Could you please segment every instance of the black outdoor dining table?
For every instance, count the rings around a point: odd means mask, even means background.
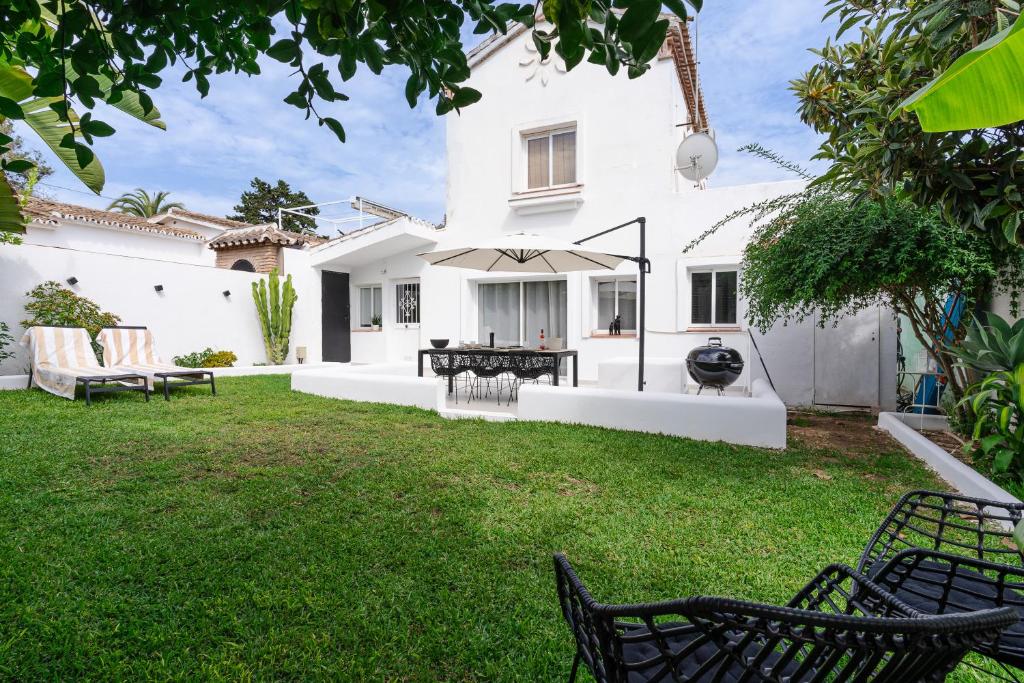
[[[545,356],[554,358],[559,361],[564,358],[572,358],[572,387],[578,387],[578,352],[572,349],[552,350],[544,349],[473,347],[454,347],[440,349],[432,348],[420,349],[418,353],[418,376],[422,377],[424,373],[424,356],[431,354],[454,355],[496,355],[513,356],[520,355]],[[559,386],[559,374],[556,370],[552,377],[552,385]],[[453,390],[454,377],[448,377],[449,393]]]

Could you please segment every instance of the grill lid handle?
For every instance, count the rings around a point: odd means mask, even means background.
[[[708,338],[707,346],[713,346],[722,347],[722,341],[721,337],[717,336],[713,336]]]

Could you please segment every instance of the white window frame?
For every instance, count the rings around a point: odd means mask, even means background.
[[[579,136],[576,124],[572,123],[557,127],[542,130],[522,133],[523,175],[522,180],[523,192],[537,192],[573,187],[579,184]],[[574,145],[575,149],[574,177],[571,182],[555,184],[551,182],[554,175],[554,159],[553,140],[554,136],[572,132],[575,137]],[[548,139],[548,184],[543,186],[529,187],[529,142],[537,139]]]
[[[689,289],[688,310],[689,328],[731,328],[740,329],[742,317],[740,306],[740,297],[739,293],[741,273],[739,266],[708,267],[695,267],[688,269],[688,281]],[[716,323],[717,315],[717,290],[717,278],[716,273],[732,272],[736,273],[737,288],[736,295],[736,321],[732,323]],[[692,304],[693,284],[693,274],[711,274],[711,315],[709,323],[698,323],[693,321],[693,308]]]
[[[408,278],[404,279],[397,279],[390,282],[391,299],[390,304],[396,314],[394,319],[393,326],[400,329],[412,329],[419,328],[422,322],[423,308],[423,292],[421,282],[419,278]],[[397,313],[398,297],[398,288],[402,286],[412,284],[417,285],[417,314],[418,322],[412,323],[408,323],[399,321]]]
[[[564,115],[527,121],[514,125],[510,128],[510,201],[528,201],[552,199],[547,195],[570,196],[580,203],[585,180],[585,117],[583,112],[566,112]],[[574,183],[542,188],[528,188],[528,149],[527,140],[532,137],[540,137],[554,133],[576,131],[576,179]]]
[[[532,346],[528,341],[536,343],[539,339],[527,340],[526,335],[526,317],[525,294],[525,285],[530,282],[566,281],[568,294],[568,283],[566,278],[555,278],[539,276],[523,279],[488,279],[475,281],[476,289],[474,297],[475,302],[479,302],[479,289],[480,285],[501,284],[519,284],[519,312],[518,317],[520,332],[520,337],[518,344],[525,347]],[[474,306],[477,318],[476,328],[479,332],[481,322],[479,318],[479,303]],[[490,340],[480,339],[477,343],[486,344]]]
[[[601,277],[593,278],[594,285],[593,290],[593,311],[595,323],[597,322],[600,308],[600,285],[615,282],[615,314],[619,315],[619,282],[632,282],[636,288],[636,302],[635,307],[634,320],[639,321],[639,312],[640,300],[638,276],[634,275],[623,275],[611,277]],[[594,329],[591,336],[600,336],[603,332],[606,336],[608,332],[607,328],[601,329]],[[622,328],[622,333],[632,334],[636,334],[638,329],[634,328]]]
[[[381,309],[380,313],[381,319],[381,327],[383,327],[385,306],[384,301],[384,292],[383,283],[368,283],[355,286],[356,296],[356,314],[355,318],[357,322],[355,326],[356,329],[365,330],[372,328],[372,323],[365,326],[361,323],[362,317],[362,301],[361,292],[365,289],[378,289],[381,293]],[[372,308],[373,295],[371,290],[370,301],[371,299],[371,306],[370,317],[372,322],[373,311]]]

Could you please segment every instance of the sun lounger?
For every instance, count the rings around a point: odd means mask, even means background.
[[[97,341],[103,348],[104,364],[109,367],[117,367],[146,376],[151,388],[155,388],[156,379],[162,380],[165,400],[169,400],[169,391],[171,386],[181,386],[210,384],[212,395],[216,395],[213,371],[207,369],[182,367],[163,362],[157,353],[152,333],[144,326],[119,326],[103,328],[97,337]]]
[[[149,386],[144,375],[130,370],[101,366],[94,353],[88,332],[84,328],[72,327],[52,327],[34,326],[27,329],[20,344],[29,349],[31,359],[28,387],[36,386],[53,394],[73,400],[77,384],[83,384],[85,391],[86,404],[91,405],[92,394],[124,391],[143,391],[149,401]]]

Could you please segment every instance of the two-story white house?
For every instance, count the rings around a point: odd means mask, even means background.
[[[529,233],[571,242],[640,216],[647,220],[647,357],[680,359],[714,334],[746,358],[741,387],[768,375],[786,403],[892,407],[896,399],[896,333],[891,313],[871,308],[837,327],[812,320],[760,334],[746,327],[741,259],[750,230],[742,221],[731,224],[686,254],[683,247],[732,210],[798,188],[793,182],[731,187],[696,187],[675,169],[676,147],[688,134],[713,130],[713,113],[705,112],[697,69],[686,25],[674,20],[665,44],[649,72],[634,81],[585,62],[568,73],[556,57],[541,61],[525,28],[487,39],[468,55],[473,75],[468,84],[485,94],[481,101],[447,118],[446,220],[439,226],[357,197],[358,222],[334,239],[302,238],[269,225],[251,226],[182,210],[145,220],[41,200],[29,203],[30,224],[22,246],[0,245],[0,275],[13,295],[0,302],[0,318],[18,335],[28,290],[47,279],[62,282],[120,316],[125,324],[151,326],[166,356],[212,347],[236,351],[241,365],[265,361],[249,289],[261,273],[277,268],[293,278],[299,297],[293,320],[292,350],[301,349],[306,362],[409,363],[434,339],[487,342],[493,332],[497,344],[537,345],[541,333],[578,352],[580,380],[595,382],[601,361],[638,356],[638,267],[627,260],[618,270],[526,276],[430,266],[417,255],[431,250],[479,245],[504,235]],[[590,250],[637,256],[640,236],[632,226],[586,244]],[[26,357],[20,349],[0,369],[13,374],[23,369]],[[609,323],[619,318],[621,335],[609,335]]]
[[[541,61],[525,28],[488,39],[470,53],[471,85],[485,95],[479,103],[447,118],[447,221],[440,229],[409,222],[330,241],[310,250],[311,265],[323,274],[323,359],[358,362],[409,361],[433,338],[486,342],[493,331],[497,342],[536,345],[541,331],[579,352],[580,378],[594,381],[601,360],[637,355],[637,266],[627,261],[617,271],[523,276],[428,266],[417,254],[431,250],[476,245],[506,234],[529,233],[573,241],[642,215],[647,218],[647,251],[653,265],[647,283],[647,357],[681,357],[714,334],[741,352],[748,361],[744,381],[769,373],[786,402],[880,406],[893,404],[895,383],[895,331],[890,313],[874,309],[838,326],[821,328],[812,321],[755,335],[766,365],[761,364],[745,325],[740,261],[750,227],[738,221],[684,255],[684,246],[731,210],[798,188],[795,182],[716,188],[700,189],[675,171],[675,150],[687,134],[711,130],[686,25],[676,21],[651,71],[640,78],[610,77],[603,67],[585,63],[568,73],[556,57]],[[628,228],[587,244],[588,249],[636,255],[639,233]],[[621,335],[609,335],[609,322],[621,315]],[[335,325],[349,305],[348,324]],[[379,315],[383,324],[378,332],[370,322]]]

